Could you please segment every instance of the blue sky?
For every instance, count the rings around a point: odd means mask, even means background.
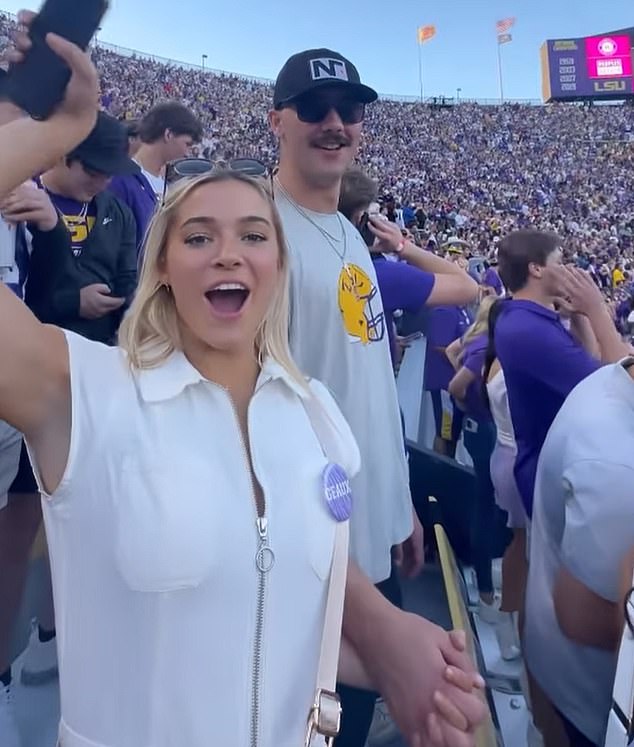
[[[585,36],[634,25],[633,0],[500,0],[297,0],[113,0],[101,36],[104,41],[199,65],[203,54],[208,54],[207,66],[273,79],[286,58],[300,49],[325,46],[347,55],[359,68],[364,81],[384,93],[419,95],[417,26],[434,23],[438,30],[437,37],[423,47],[424,94],[454,96],[460,86],[463,98],[494,98],[498,96],[497,60],[494,21],[510,16],[517,16],[513,43],[502,47],[506,98],[540,98],[539,47],[546,38]],[[25,4],[18,0],[0,0],[0,8],[13,12]]]

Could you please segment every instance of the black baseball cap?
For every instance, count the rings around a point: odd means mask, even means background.
[[[126,126],[111,116],[103,112],[99,112],[96,125],[86,139],[69,154],[68,158],[78,160],[89,169],[111,176],[134,174],[140,172],[140,167],[128,155],[128,134]]]
[[[278,75],[274,90],[274,108],[279,109],[305,93],[326,86],[346,87],[361,103],[371,103],[377,100],[378,94],[371,88],[361,83],[359,72],[353,64],[339,53],[324,48],[302,51],[289,58]]]

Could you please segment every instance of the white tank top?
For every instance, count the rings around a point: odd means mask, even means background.
[[[497,429],[497,439],[502,445],[516,449],[516,445],[510,411],[506,386],[503,372],[501,368],[498,373],[487,383],[487,390],[492,416]]]

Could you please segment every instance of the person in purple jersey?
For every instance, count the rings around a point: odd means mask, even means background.
[[[371,252],[388,325],[387,326],[393,362],[396,356],[394,314],[399,310],[417,313],[424,307],[443,305],[449,303],[467,304],[473,301],[477,293],[477,286],[462,269],[455,264],[422,249],[404,237],[397,225],[366,213],[378,197],[378,184],[359,169],[353,167],[343,177],[339,202],[339,211],[355,225],[362,228],[367,225],[362,233]],[[385,255],[395,255],[400,261],[390,261]]]
[[[179,101],[168,101],[155,105],[137,124],[136,130],[139,143],[133,156],[139,168],[136,173],[118,175],[109,183],[109,190],[131,209],[135,219],[137,250],[140,254],[149,223],[162,196],[165,188],[164,176],[166,164],[173,160],[187,157],[194,143],[200,142],[203,134],[202,125],[194,113]]]
[[[538,458],[549,428],[565,399],[575,386],[604,363],[617,361],[629,353],[629,348],[622,342],[600,292],[587,273],[575,268],[563,268],[562,263],[562,241],[557,235],[531,230],[513,232],[500,242],[498,255],[501,280],[514,298],[507,302],[497,321],[494,332],[495,347],[506,381],[511,415],[518,449],[515,467],[517,484],[529,518],[532,513],[533,495]],[[564,327],[556,307],[570,317],[570,332]]]
[[[451,343],[463,336],[472,322],[472,316],[465,306],[447,305],[434,308],[429,315],[426,331],[427,343],[424,370],[424,390],[430,392],[436,429],[434,443],[434,452],[453,458],[462,429],[463,419],[463,411],[459,409],[448,391],[449,384],[455,373],[453,366],[447,355],[447,349]]]

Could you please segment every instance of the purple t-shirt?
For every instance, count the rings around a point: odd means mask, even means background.
[[[466,408],[466,415],[480,422],[491,421],[491,416],[482,395],[482,375],[488,344],[488,334],[482,334],[466,343],[463,354],[462,365],[475,375],[475,379],[471,382],[467,389],[464,403]]]
[[[425,391],[446,390],[455,372],[445,353],[440,351],[436,348],[445,348],[455,340],[462,337],[470,325],[472,320],[470,315],[466,308],[455,306],[439,306],[430,311],[426,333],[427,343],[424,376],[424,387]]]
[[[533,495],[538,458],[549,428],[566,398],[576,385],[600,367],[600,363],[583,348],[562,325],[558,314],[554,311],[528,300],[509,300],[502,312],[495,329],[496,352],[505,376],[511,416],[518,448],[515,466],[516,481],[529,517],[532,513]]]
[[[394,330],[392,322],[394,311],[401,310],[418,313],[426,303],[433,289],[435,280],[434,275],[402,262],[389,261],[384,257],[380,255],[372,257],[384,310],[388,324],[388,333],[392,358],[394,363]]]

